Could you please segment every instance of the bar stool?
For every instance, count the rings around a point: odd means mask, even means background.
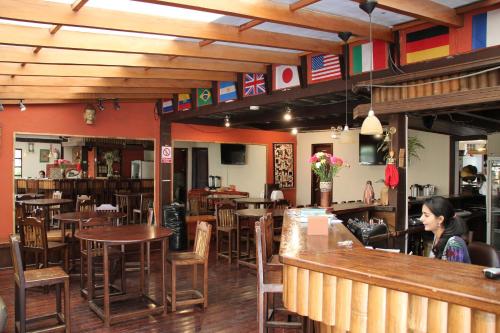
[[[70,317],[70,303],[69,276],[63,271],[61,267],[54,267],[24,271],[18,236],[12,234],[9,239],[11,247],[11,253],[14,270],[15,294],[15,319],[14,324],[16,333],[35,332],[45,332],[51,330],[60,330],[64,329],[66,333],[71,332]],[[55,286],[56,290],[56,313],[35,317],[27,318],[26,313],[26,289],[37,287],[47,287],[49,286]],[[51,318],[57,319],[57,324],[46,328],[29,331],[27,329],[28,324],[40,321],[45,321]],[[63,285],[64,291],[64,312],[62,312],[61,299],[61,285]]]
[[[171,268],[171,292],[167,296],[167,302],[171,304],[171,311],[175,312],[177,306],[198,304],[202,304],[205,309],[208,304],[208,260],[211,230],[212,226],[206,222],[198,222],[196,232],[194,247],[192,252],[186,252],[170,253],[167,257],[167,262]],[[177,290],[176,279],[177,266],[189,266],[193,266],[192,290]],[[204,269],[203,274],[203,292],[197,290],[197,265],[203,265]],[[185,300],[178,300],[176,296],[183,296],[185,295],[192,296]]]

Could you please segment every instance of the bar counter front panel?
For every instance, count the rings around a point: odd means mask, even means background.
[[[284,265],[283,272],[283,302],[287,309],[319,322],[320,332],[367,332],[371,333],[386,332],[466,332],[474,333],[483,332],[500,333],[500,280],[490,280],[483,277],[482,266],[448,262],[422,257],[366,249],[341,223],[329,226],[329,236],[307,236],[307,224],[301,222],[287,211],[284,215],[280,252],[280,259]],[[338,247],[338,241],[351,240],[353,244],[352,248]]]

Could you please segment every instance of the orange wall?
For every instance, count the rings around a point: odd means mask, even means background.
[[[202,142],[238,143],[251,144],[264,144],[267,148],[267,183],[274,183],[273,168],[273,143],[294,143],[294,165],[295,185],[296,183],[296,151],[297,147],[296,142],[296,137],[287,132],[270,131],[239,129],[196,125],[172,123],[172,140]],[[285,198],[295,205],[296,198],[296,188],[282,190]]]
[[[13,152],[15,132],[76,136],[111,137],[155,140],[155,149],[159,145],[160,131],[159,120],[155,119],[153,112],[154,103],[122,103],[120,111],[115,111],[111,103],[105,103],[105,111],[96,111],[96,120],[94,125],[85,125],[83,118],[84,104],[39,105],[28,105],[26,112],[20,112],[18,106],[5,105],[5,110],[0,113],[0,126],[1,130],[0,143],[0,183],[2,187],[0,194],[0,239],[5,240],[13,229],[14,211]],[[155,185],[155,197],[158,198],[159,192],[159,170],[157,162],[155,169],[155,177],[158,181]]]

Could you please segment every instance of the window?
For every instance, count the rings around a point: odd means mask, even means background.
[[[14,176],[17,177],[22,177],[22,149],[15,149],[14,168]]]

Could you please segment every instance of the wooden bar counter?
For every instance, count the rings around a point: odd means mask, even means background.
[[[483,332],[500,333],[500,281],[486,279],[483,275],[481,266],[448,262],[429,258],[365,249],[341,223],[330,226],[328,236],[307,236],[307,223],[300,223],[297,217],[289,215],[290,209],[284,215],[280,252],[280,259],[284,265],[283,272],[283,302],[287,309],[319,322],[320,332],[365,332],[369,333],[388,332],[455,332],[474,333]],[[341,247],[337,243],[346,240],[353,240],[352,248]]]

